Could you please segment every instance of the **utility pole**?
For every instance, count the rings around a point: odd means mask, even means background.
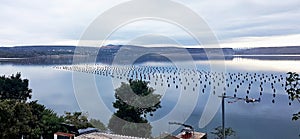
[[[221,138],[225,139],[225,104],[224,100],[225,96],[223,94],[222,96],[222,132],[223,130],[222,134],[223,132],[223,137]]]
[[[225,131],[225,98],[231,99],[235,99],[236,100],[235,102],[239,101],[237,100],[242,100],[246,102],[247,103],[251,103],[249,102],[253,103],[256,102],[260,102],[260,97],[259,99],[249,98],[248,97],[244,98],[235,97],[229,96],[225,96],[223,93],[222,96],[218,96],[222,98],[222,136],[223,134],[222,139],[225,139],[226,138],[225,134],[226,136]]]

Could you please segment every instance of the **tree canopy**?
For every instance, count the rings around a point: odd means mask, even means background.
[[[106,131],[107,129],[105,125],[99,120],[95,119],[90,119],[89,123],[90,122],[95,128],[97,128],[102,131]]]
[[[152,128],[147,119],[147,115],[153,116],[153,114],[157,109],[161,107],[160,103],[161,95],[157,94],[154,94],[154,89],[148,86],[148,82],[140,80],[129,80],[129,84],[123,82],[119,88],[115,89],[115,96],[116,100],[113,104],[113,107],[117,109],[117,110],[111,118],[107,127],[115,133],[125,135],[141,137],[150,137]]]
[[[65,129],[59,124],[64,121],[61,117],[58,117],[51,109],[46,109],[44,105],[39,104],[35,101],[28,103],[21,102],[14,100],[2,100],[0,103],[0,127],[1,133],[0,138],[21,138],[22,135],[25,138],[40,138],[40,136],[46,137],[53,137],[53,133],[59,131],[65,131]]]
[[[289,97],[290,100],[293,101],[295,100],[299,102],[300,104],[300,78],[299,74],[298,74],[295,72],[287,72],[288,76],[286,78],[286,92],[288,93]],[[297,113],[293,114],[292,120],[296,120],[300,119],[300,111]]]
[[[2,76],[0,78],[0,98],[1,100],[6,99],[13,99],[22,101],[26,101],[26,100],[31,98],[31,96],[32,90],[28,88],[29,82],[29,80],[27,79],[21,79],[21,73],[17,73],[16,75],[11,75],[10,77]]]
[[[28,88],[29,79],[21,79],[21,73],[17,73],[15,76],[13,75],[9,77],[1,76],[0,79],[0,138],[21,138],[23,135],[23,138],[38,139],[42,136],[44,138],[48,139],[52,139],[55,132],[68,132],[62,123],[72,124],[78,129],[90,127],[94,127],[89,121],[87,117],[80,112],[66,112],[64,116],[59,116],[52,110],[47,108],[43,105],[37,103],[37,101],[27,101],[31,96],[31,89]],[[102,129],[107,129],[102,122],[98,120],[97,125],[103,125]]]
[[[219,126],[213,129],[215,130],[210,133],[213,134],[216,136],[216,139],[223,139],[224,138],[223,135],[223,130],[221,126]],[[229,128],[225,128],[225,139],[230,136],[236,136],[236,132],[230,127]]]
[[[65,123],[74,125],[77,129],[84,129],[89,127],[93,127],[93,126],[89,121],[87,116],[86,116],[81,112],[72,112],[74,113],[69,112],[65,112],[65,113],[64,117]]]

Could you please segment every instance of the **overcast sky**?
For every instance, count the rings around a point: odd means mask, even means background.
[[[215,34],[219,42],[222,47],[255,47],[278,46],[291,46],[300,45],[300,0],[209,0],[173,0],[182,4],[197,13],[200,17],[204,19],[210,28]],[[77,45],[78,41],[85,30],[96,18],[104,12],[117,5],[126,2],[125,0],[29,0],[1,0],[0,7],[1,10],[0,15],[0,46],[31,45],[47,44],[54,45]],[[161,39],[171,36],[171,38],[183,45],[191,47],[196,44],[188,34],[176,26],[167,23],[156,21],[137,21],[122,27],[112,34],[105,43],[110,44],[122,44],[130,42],[144,45],[161,44],[169,41],[162,41]],[[141,36],[151,36],[146,39],[135,39]],[[164,9],[166,5],[161,5],[160,8]],[[143,42],[137,42],[143,40]]]

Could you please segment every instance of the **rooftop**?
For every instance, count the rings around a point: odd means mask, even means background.
[[[144,138],[134,137],[122,135],[112,134],[97,132],[92,132],[94,133],[85,134],[75,137],[75,139],[146,139]]]

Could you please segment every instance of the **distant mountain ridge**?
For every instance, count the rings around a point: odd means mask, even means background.
[[[0,57],[3,58],[19,58],[34,57],[38,56],[57,55],[71,55],[75,54],[82,55],[95,55],[100,54],[104,56],[113,55],[117,53],[121,48],[126,48],[128,52],[129,51],[138,52],[142,52],[142,51],[146,52],[148,51],[157,52],[161,54],[173,54],[179,52],[181,49],[184,53],[183,49],[191,54],[197,54],[206,55],[206,53],[216,53],[216,51],[221,49],[215,48],[204,49],[202,48],[188,48],[166,47],[146,47],[130,45],[111,45],[103,46],[99,48],[94,47],[66,46],[62,46],[58,45],[56,46],[38,45],[36,46],[26,46],[4,47],[0,47]],[[234,54],[234,52],[232,48],[222,48],[224,54],[226,55],[230,55]],[[78,51],[74,50],[78,49]]]
[[[47,55],[55,55],[70,54],[74,54],[76,47],[82,50],[86,52],[81,54],[95,55],[96,54],[95,50],[99,50],[99,54],[103,52],[104,55],[116,53],[123,47],[125,47],[129,50],[138,51],[149,51],[149,50],[157,52],[166,53],[171,53],[175,50],[181,49],[185,49],[191,54],[204,54],[209,52],[212,53],[216,53],[213,51],[220,50],[219,48],[188,48],[166,47],[146,47],[130,45],[109,45],[103,46],[99,48],[93,47],[67,46],[62,45],[38,45],[34,46],[24,46],[4,47],[0,47],[0,57],[4,58],[13,57],[31,57]],[[221,48],[225,56],[226,55],[277,55],[281,54],[292,55],[300,55],[300,46],[285,46],[283,47],[263,47],[244,49]]]
[[[262,47],[246,49],[236,50],[235,53],[237,55],[300,55],[300,46],[287,46],[283,47]]]
[[[119,59],[124,61],[129,60],[136,59],[136,62],[157,61],[170,61],[169,57],[175,57],[179,60],[188,60],[190,56],[194,60],[212,60],[217,59],[224,60],[231,60],[236,56],[244,58],[259,59],[282,59],[278,55],[287,55],[291,57],[285,57],[285,59],[294,59],[298,60],[300,57],[295,57],[292,55],[300,55],[300,46],[274,47],[251,48],[249,49],[215,48],[191,48],[165,47],[146,47],[130,45],[109,45],[98,48],[94,47],[85,47],[57,45],[56,46],[42,45],[36,46],[26,46],[4,47],[0,47],[0,57],[2,62],[6,60],[5,58],[21,58],[24,60],[18,60],[12,59],[11,61],[23,63],[31,63],[29,62],[38,63],[61,63],[72,64],[73,58],[74,56],[78,56],[84,60],[92,56],[96,56],[96,61],[111,64],[119,54],[124,57]],[[220,54],[220,49],[223,54]],[[255,55],[261,55],[258,57]],[[207,56],[209,53],[209,57]],[[143,54],[145,55],[138,55]]]
[[[6,47],[0,47],[0,57],[3,58],[24,58],[41,56],[52,55],[56,55],[60,54],[61,55],[63,54],[68,55],[73,54],[76,47],[74,46],[50,46],[47,45],[43,46],[24,46]]]

